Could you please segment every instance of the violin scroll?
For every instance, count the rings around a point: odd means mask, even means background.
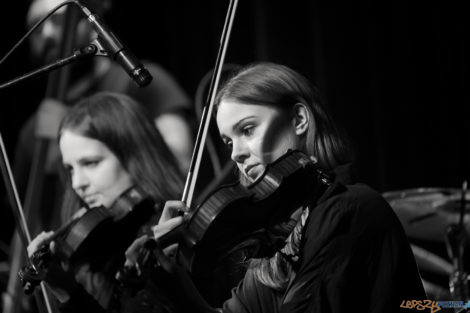
[[[47,267],[50,262],[52,257],[51,252],[47,245],[43,245],[40,249],[33,254],[31,258],[31,265],[25,266],[20,270],[18,274],[25,294],[30,295],[35,289],[35,287],[39,285],[44,278],[46,274]]]

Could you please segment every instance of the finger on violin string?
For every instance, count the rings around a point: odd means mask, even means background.
[[[163,249],[163,253],[169,257],[172,258],[174,258],[176,255],[178,247],[178,244],[177,243],[170,245]]]
[[[161,223],[177,216],[181,214],[182,213],[188,212],[189,210],[185,203],[181,201],[173,200],[169,200],[171,201],[166,201],[163,210],[162,214],[160,218],[159,223]]]
[[[183,223],[183,218],[182,216],[178,216],[173,218],[172,218],[163,222],[158,222],[160,223],[156,225],[152,227],[152,228],[154,239],[157,239],[161,237],[175,228]]]
[[[158,263],[165,271],[172,274],[177,273],[179,268],[174,261],[163,252],[163,250],[158,247],[153,250],[154,256],[155,256]]]
[[[55,254],[57,250],[57,246],[56,242],[52,241],[51,241],[49,245],[49,248],[52,253]]]
[[[115,277],[118,281],[122,281],[127,279],[124,277],[127,277],[131,275],[135,277],[137,277],[141,276],[142,272],[141,267],[138,262],[132,262],[127,259],[126,260],[121,270],[120,270],[116,273]]]
[[[138,265],[138,258],[141,250],[144,246],[145,242],[150,238],[147,234],[136,239],[128,248],[125,253],[126,260],[124,266],[128,267],[132,267]]]
[[[54,235],[54,231],[49,231],[47,232],[43,231],[35,237],[29,244],[27,248],[28,256],[29,257],[31,258],[34,253],[39,250],[40,247],[45,243]]]

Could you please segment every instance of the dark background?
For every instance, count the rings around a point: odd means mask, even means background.
[[[285,64],[302,73],[319,86],[325,104],[349,136],[356,153],[356,162],[359,179],[381,192],[420,187],[459,187],[464,179],[469,179],[469,101],[468,88],[470,33],[468,13],[463,6],[449,1],[422,5],[415,1],[403,2],[389,1],[385,2],[292,0],[240,0],[226,62],[243,64],[255,61],[270,61]],[[193,96],[201,78],[214,64],[228,2],[220,0],[190,1],[117,1],[113,11],[105,20],[138,57],[159,62],[177,78],[189,95]],[[20,126],[35,109],[44,92],[45,78],[25,82],[0,92],[0,128],[11,158]],[[25,32],[24,22],[28,1],[16,0],[4,2],[0,22],[0,53],[1,57]],[[0,69],[0,79],[4,81],[30,69],[27,45],[23,45]]]

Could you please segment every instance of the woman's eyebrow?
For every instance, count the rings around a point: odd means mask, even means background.
[[[253,115],[242,118],[238,121],[231,127],[233,132],[237,131],[237,129],[240,125],[241,124],[247,120],[257,117]],[[230,138],[221,133],[220,136],[220,137],[224,142],[224,139],[228,139]]]
[[[236,130],[239,126],[241,124],[245,121],[252,118],[255,118],[255,116],[253,115],[249,116],[243,118],[237,122],[232,126],[232,131],[236,131]]]

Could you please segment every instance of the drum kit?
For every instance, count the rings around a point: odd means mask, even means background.
[[[411,245],[417,264],[423,279],[423,284],[430,300],[464,300],[468,298],[468,276],[465,271],[464,264],[470,254],[468,250],[466,239],[470,229],[470,214],[470,191],[467,190],[465,181],[462,189],[450,188],[420,188],[389,192],[384,193],[383,196],[390,205],[400,220]]]

